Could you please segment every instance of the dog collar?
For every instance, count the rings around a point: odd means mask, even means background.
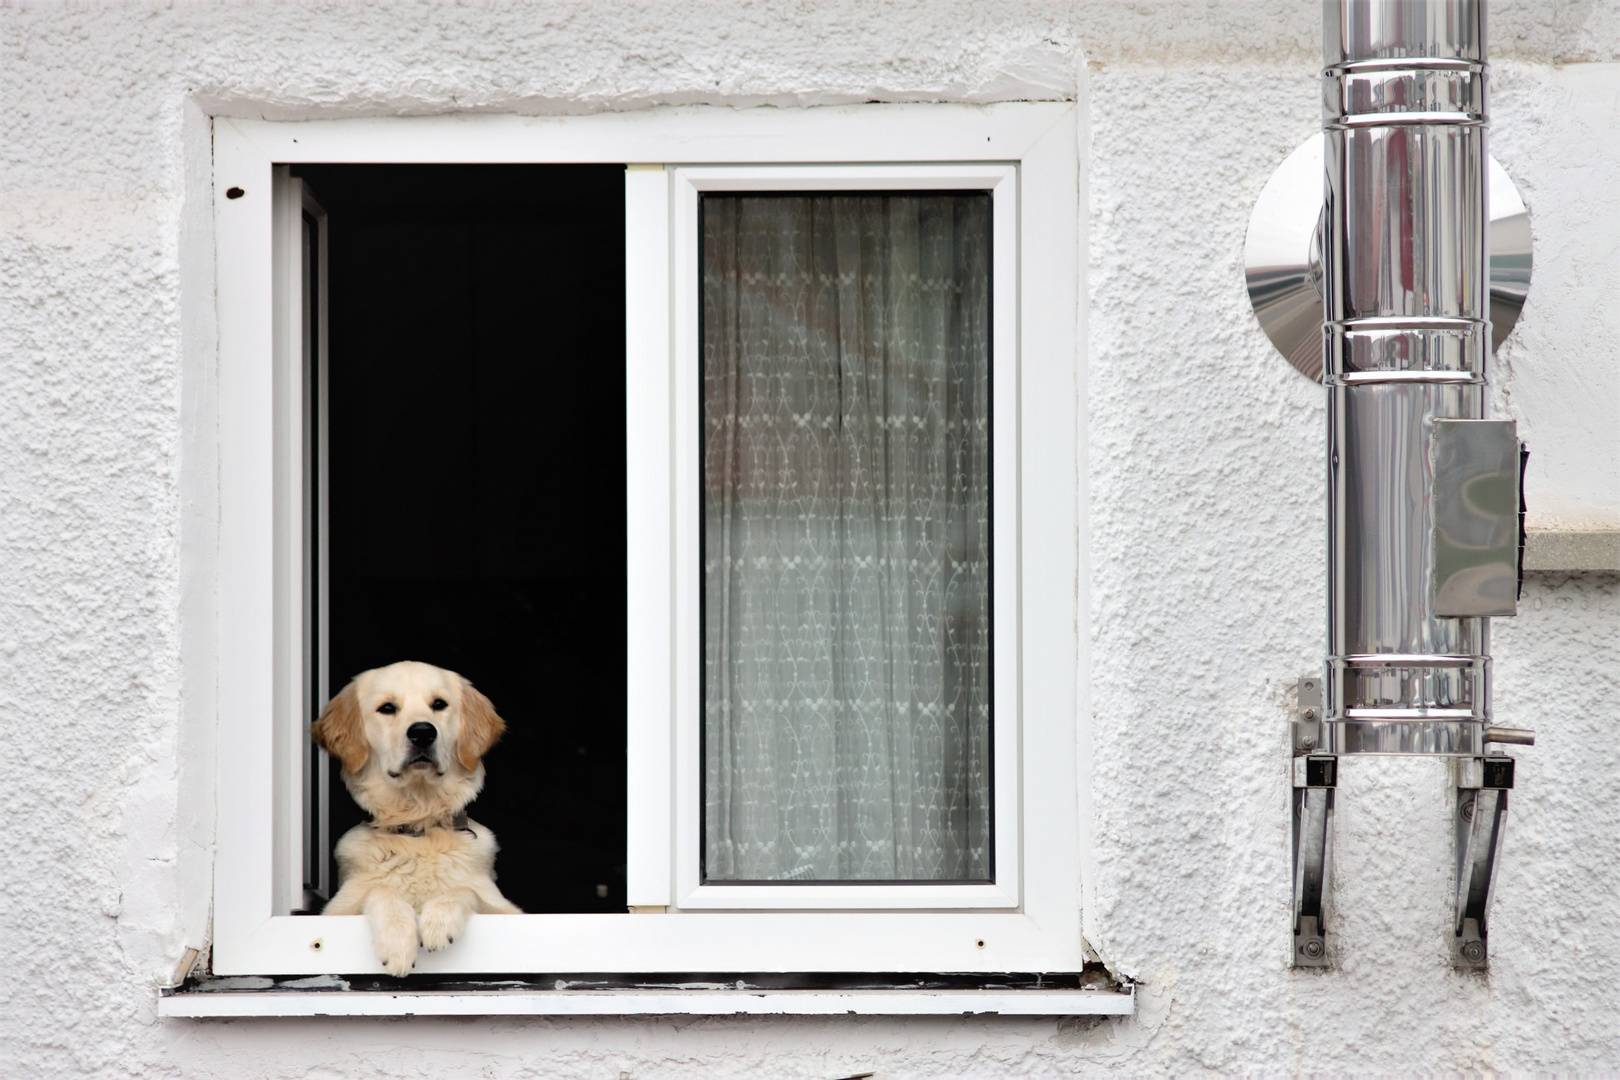
[[[470,827],[468,812],[460,811],[450,818],[448,824],[437,822],[429,824],[403,824],[387,827],[382,827],[371,821],[371,827],[380,831],[398,835],[423,836],[429,828],[447,828],[457,831],[465,831],[476,837],[476,832]]]

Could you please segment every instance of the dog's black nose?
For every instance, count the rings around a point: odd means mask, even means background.
[[[408,740],[418,748],[427,748],[435,742],[437,737],[437,729],[433,724],[425,722],[417,722],[410,725],[406,732]]]

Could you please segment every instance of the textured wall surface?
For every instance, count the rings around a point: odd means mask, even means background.
[[[529,4],[0,6],[0,729],[13,756],[0,857],[0,934],[12,951],[0,987],[0,1075],[191,1077],[833,1077],[873,1068],[884,1078],[1176,1071],[1599,1069],[1620,1067],[1620,707],[1620,583],[1612,574],[1532,579],[1520,618],[1496,622],[1498,715],[1542,734],[1522,761],[1494,914],[1492,973],[1462,976],[1448,967],[1449,797],[1443,767],[1433,761],[1346,761],[1336,853],[1336,970],[1287,968],[1287,686],[1319,663],[1322,644],[1322,396],[1274,355],[1248,310],[1241,279],[1242,232],[1259,189],[1281,158],[1317,127],[1318,7],[1309,0],[1259,2],[554,2]],[[208,729],[230,693],[213,685],[210,622],[213,331],[208,203],[208,115],[303,117],[486,111],[579,112],[666,104],[809,105],[869,100],[1007,100],[1081,97],[1089,180],[1086,384],[1092,666],[1087,717],[1095,772],[1091,944],[1117,973],[1140,981],[1138,1016],[1119,1020],[974,1019],[158,1021],[153,1001],[186,936],[185,883],[206,874],[209,807]],[[1550,506],[1593,490],[1615,461],[1581,449],[1620,421],[1616,290],[1620,242],[1620,3],[1614,0],[1499,0],[1492,7],[1495,153],[1522,187],[1535,219],[1537,278],[1519,330],[1503,352],[1498,403],[1548,446],[1532,479]]]
[[[1594,178],[1620,176],[1620,66],[1610,63],[1543,65],[1508,62],[1497,66],[1494,84],[1499,100],[1522,102],[1522,120],[1493,125],[1492,150],[1513,172],[1532,212],[1535,253],[1534,288],[1542,292],[1540,310],[1502,355],[1503,412],[1521,421],[1521,434],[1533,448],[1527,483],[1532,527],[1620,530],[1620,306],[1594,298],[1620,295],[1620,234],[1610,225],[1620,213],[1620,198],[1613,183],[1594,183]],[[1578,146],[1578,155],[1561,151]]]

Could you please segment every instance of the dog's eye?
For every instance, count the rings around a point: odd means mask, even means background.
[[[432,711],[442,711],[448,707],[447,702],[441,698],[435,698],[431,704]]]
[[[397,706],[391,702],[385,702],[379,706],[377,712],[387,715],[394,715],[397,711]]]

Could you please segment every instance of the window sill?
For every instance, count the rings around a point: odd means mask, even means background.
[[[1524,572],[1529,573],[1604,571],[1611,572],[1620,571],[1620,528],[1573,529],[1553,529],[1530,527],[1525,535]]]
[[[159,1016],[194,1018],[436,1015],[449,1016],[781,1015],[1035,1015],[1052,1016],[1133,1015],[1134,992],[1092,984],[1089,976],[1063,977],[1069,985],[1056,988],[1024,985],[957,989],[942,985],[795,989],[706,982],[602,988],[573,988],[559,978],[549,987],[523,980],[458,981],[453,988],[405,985],[398,989],[374,988],[382,980],[324,976],[296,979],[244,977],[209,980],[162,992],[158,1004]]]

